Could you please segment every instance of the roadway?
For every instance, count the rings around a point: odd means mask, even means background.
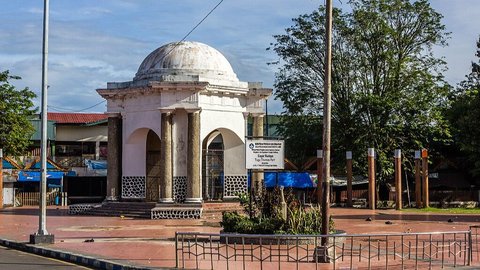
[[[92,269],[68,263],[54,259],[43,257],[36,255],[15,250],[0,246],[0,269],[11,270],[68,270],[72,269],[75,270],[79,270]]]

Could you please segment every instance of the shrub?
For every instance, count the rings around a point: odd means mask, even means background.
[[[252,199],[252,205],[250,205],[250,199],[248,194],[239,194],[239,199],[241,204],[244,208],[244,215],[237,212],[223,212],[221,225],[225,232],[232,232],[244,234],[321,234],[322,220],[322,216],[320,207],[306,208],[297,201],[289,191],[286,195],[287,211],[287,217],[285,221],[281,216],[281,201],[279,189],[275,189],[271,192],[267,192],[263,191],[261,198],[256,198]],[[334,222],[330,216],[329,227],[329,231],[334,233]],[[253,216],[249,217],[251,208]]]

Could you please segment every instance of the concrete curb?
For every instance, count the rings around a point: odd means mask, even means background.
[[[21,251],[55,259],[96,269],[113,270],[142,270],[165,269],[169,268],[156,268],[140,267],[123,264],[118,263],[110,261],[74,253],[52,249],[44,246],[38,246],[14,241],[5,239],[0,239],[0,245],[9,248]]]

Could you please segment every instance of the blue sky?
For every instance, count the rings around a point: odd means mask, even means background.
[[[107,82],[132,80],[143,59],[153,50],[166,43],[179,40],[217,4],[218,0],[50,0],[49,78],[49,111],[79,111],[103,101],[94,89],[105,87]],[[292,25],[291,19],[314,10],[323,0],[226,0],[186,39],[208,44],[222,52],[230,62],[241,81],[262,81],[266,87],[272,87],[276,68],[265,63],[278,59],[274,53],[265,50],[273,40],[273,35],[283,33],[285,28]],[[41,76],[43,0],[2,1],[0,35],[0,70],[8,69],[12,74],[21,76],[23,80],[13,82],[18,88],[28,86],[38,94],[36,105],[40,103]],[[474,59],[475,43],[480,33],[478,22],[480,7],[478,0],[431,0],[431,5],[444,16],[444,22],[448,31],[452,32],[448,48],[435,48],[436,55],[446,59],[449,69],[445,74],[448,81],[455,86],[469,72],[470,62]],[[281,102],[270,100],[268,112],[281,112]],[[105,104],[101,104],[85,111],[105,112]],[[334,0],[337,7],[348,0]]]

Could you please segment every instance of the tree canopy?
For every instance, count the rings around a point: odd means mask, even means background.
[[[453,129],[454,140],[467,159],[467,167],[474,176],[480,176],[480,36],[477,42],[477,50],[476,52],[477,62],[472,62],[470,74],[466,75],[466,79],[460,83],[457,89],[457,93],[453,97],[452,107],[449,111],[449,116]]]
[[[0,72],[0,146],[3,150],[5,155],[21,155],[31,143],[30,139],[34,132],[34,128],[29,119],[32,118],[36,111],[32,99],[37,96],[32,91],[27,88],[20,90],[18,90],[8,81],[14,79],[20,79],[20,77],[10,75],[8,70],[6,71]]]
[[[378,170],[381,180],[390,177],[393,172],[393,150],[398,148],[408,152],[424,147],[431,148],[435,142],[449,140],[448,125],[441,112],[446,105],[450,87],[444,80],[442,72],[446,68],[443,59],[433,56],[432,46],[445,46],[448,35],[442,22],[442,15],[436,12],[429,4],[427,0],[410,1],[396,0],[353,0],[349,2],[351,10],[346,12],[339,9],[334,9],[332,89],[332,156],[335,164],[343,166],[346,149],[354,152],[354,158],[365,165],[367,147],[376,148]],[[276,74],[275,91],[276,97],[284,103],[284,115],[313,115],[321,117],[323,100],[325,16],[324,7],[320,6],[318,11],[293,19],[294,25],[286,29],[286,33],[274,36],[277,41],[270,46],[279,56],[281,66]],[[292,132],[287,125],[282,131],[287,140]],[[362,172],[366,166],[358,166]],[[319,139],[317,147],[322,146]]]

